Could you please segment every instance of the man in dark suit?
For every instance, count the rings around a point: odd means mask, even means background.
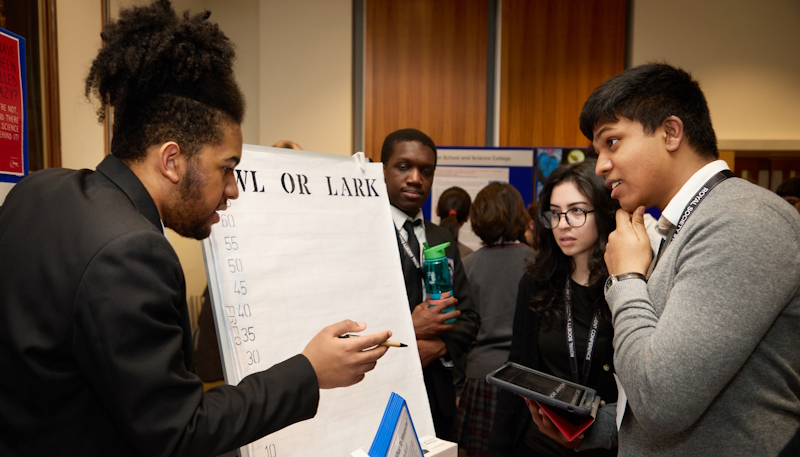
[[[456,395],[453,379],[453,363],[462,357],[476,337],[480,322],[470,297],[470,291],[456,242],[449,231],[423,219],[421,208],[430,193],[436,162],[436,146],[428,136],[416,129],[403,129],[389,134],[384,141],[381,154],[386,184],[396,230],[407,293],[435,429],[439,438],[455,441],[454,422],[456,410]],[[431,308],[424,294],[421,249],[423,241],[433,246],[447,242],[451,243],[445,252],[452,265],[454,288],[454,296]],[[444,308],[456,305],[456,311],[442,314]],[[445,320],[456,318],[455,324],[445,324]]]
[[[310,341],[302,353],[263,372],[246,377],[238,386],[221,386],[204,393],[201,380],[192,373],[192,346],[183,274],[178,258],[163,233],[164,225],[187,237],[206,238],[228,200],[238,196],[233,170],[241,157],[244,102],[232,72],[233,51],[229,42],[205,14],[180,20],[166,1],[126,11],[103,33],[104,45],[90,71],[86,88],[116,107],[112,151],[94,171],[54,169],[33,173],[12,189],[0,211],[0,424],[0,456],[78,455],[213,456],[315,415],[321,388],[343,387],[360,381],[386,349],[364,350],[388,339],[388,331],[353,339],[338,339],[342,333],[364,330],[365,325],[347,320],[327,327]]]

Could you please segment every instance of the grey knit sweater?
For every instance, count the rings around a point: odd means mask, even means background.
[[[800,425],[800,218],[796,210],[774,194],[740,179],[727,179],[708,195],[664,253],[648,283],[637,280],[620,281],[608,291],[606,298],[613,313],[615,366],[628,397],[628,405],[619,435],[619,456],[776,456]]]

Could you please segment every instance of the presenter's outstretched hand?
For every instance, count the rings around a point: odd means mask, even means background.
[[[636,209],[632,215],[620,208],[616,213],[616,228],[609,236],[604,257],[609,274],[618,274],[637,273],[646,274],[652,259],[652,254],[649,238],[644,223],[643,217],[645,208],[641,206]]]
[[[377,345],[386,341],[393,334],[388,330],[380,331],[372,334],[362,335],[358,338],[339,338],[339,336],[350,333],[360,332],[366,329],[366,323],[357,323],[351,320],[345,320],[326,327],[311,340],[302,352],[315,370],[320,388],[327,389],[350,386],[359,382],[365,377],[365,373],[372,370],[376,365],[377,360],[387,352],[388,348]]]
[[[535,401],[527,398],[524,398],[534,422],[538,427],[541,433],[552,439],[561,445],[571,449],[576,449],[580,447],[584,438],[584,434],[582,433],[570,441],[561,433]]]
[[[449,313],[441,314],[444,309],[451,306],[455,306],[458,302],[456,298],[451,297],[443,300],[431,308],[428,299],[416,306],[412,313],[412,320],[417,340],[426,340],[437,336],[452,329],[454,325],[444,323],[446,320],[456,318],[462,313],[457,309]]]

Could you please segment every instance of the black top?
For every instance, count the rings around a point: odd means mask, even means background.
[[[569,362],[569,354],[563,321],[550,326],[547,330],[540,330],[538,338],[539,355],[541,359],[539,371],[547,373],[570,381],[574,381]],[[590,329],[595,310],[594,301],[590,296],[588,287],[582,286],[570,279],[570,285],[573,314],[576,352],[579,373],[583,371],[584,361]],[[601,320],[600,323],[602,331],[598,331],[594,348],[595,352],[601,348],[612,350],[613,329],[608,322]],[[597,363],[592,363],[588,382],[596,381],[602,366]],[[605,302],[601,302],[605,307]]]
[[[563,321],[545,330],[540,329],[538,337],[539,363],[538,370],[573,382],[573,377],[570,366],[568,346],[565,334],[565,326]],[[594,301],[590,296],[588,288],[577,283],[570,279],[571,296],[574,325],[576,354],[578,361],[578,371],[582,372],[590,329],[595,310]],[[541,433],[535,423],[530,420],[524,436],[525,445],[540,455],[573,455],[574,451],[559,445]],[[608,323],[602,322],[595,342],[594,351],[613,351],[613,329]],[[587,384],[596,383],[603,368],[601,363],[592,363]],[[601,399],[608,401],[604,396],[600,395]]]
[[[514,320],[512,340],[509,361],[564,378],[568,380],[572,379],[568,355],[564,322],[552,326],[548,331],[540,331],[541,316],[531,310],[529,304],[533,290],[530,278],[527,274],[520,281]],[[540,434],[523,399],[505,390],[499,390],[496,412],[490,442],[490,455],[499,457],[533,455],[550,456],[575,455],[575,451],[559,445]],[[603,400],[608,403],[616,402],[617,394],[613,364],[612,327],[601,320],[587,386],[595,389]],[[594,310],[587,288],[582,287],[571,281],[576,346],[580,370],[582,366],[589,329]],[[579,454],[589,456],[615,456],[618,450],[597,449],[584,451]]]

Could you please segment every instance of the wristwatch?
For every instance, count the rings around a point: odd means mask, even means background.
[[[631,279],[640,279],[647,282],[647,278],[644,274],[633,272],[635,273],[629,273],[618,275],[610,275],[605,284],[604,293],[607,293],[610,288],[615,284],[620,281]]]

